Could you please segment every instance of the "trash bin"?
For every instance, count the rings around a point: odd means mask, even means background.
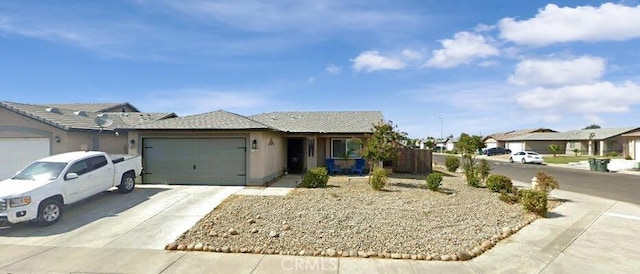
[[[597,171],[602,172],[609,172],[607,166],[610,161],[610,159],[598,159],[597,162]]]
[[[596,159],[594,158],[590,158],[588,159],[590,170],[591,171],[596,171],[597,169]]]

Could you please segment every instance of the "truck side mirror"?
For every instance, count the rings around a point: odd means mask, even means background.
[[[70,180],[77,179],[79,177],[77,173],[69,173],[65,175],[65,180]]]

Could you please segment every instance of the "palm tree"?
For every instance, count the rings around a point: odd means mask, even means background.
[[[557,154],[561,152],[562,149],[563,148],[558,145],[554,144],[548,146],[549,149],[552,153],[554,158],[555,158]]]

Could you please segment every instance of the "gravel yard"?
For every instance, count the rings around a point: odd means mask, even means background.
[[[330,177],[328,188],[318,189],[298,188],[286,196],[247,196],[233,195],[166,248],[169,249],[273,254],[376,257],[449,260],[464,259],[479,255],[498,241],[516,231],[536,218],[533,214],[525,212],[520,204],[509,205],[499,200],[499,195],[488,190],[468,187],[463,177],[443,177],[442,192],[434,192],[427,189],[423,179],[393,177],[389,181],[384,191],[374,191],[364,178]]]

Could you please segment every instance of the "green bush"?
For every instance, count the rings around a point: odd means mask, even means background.
[[[547,174],[543,171],[538,171],[536,175],[537,183],[536,189],[544,192],[547,193],[554,189],[558,189],[559,185],[556,179],[553,177]]]
[[[516,190],[510,193],[506,192],[501,192],[499,198],[502,201],[509,204],[514,204],[518,202],[519,200],[519,192],[520,191]]]
[[[630,155],[626,155],[625,158],[625,160],[633,160],[633,159]]]
[[[495,192],[512,192],[513,186],[512,182],[510,178],[504,175],[497,174],[493,174],[488,177],[486,181],[486,184],[488,188]]]
[[[329,178],[326,168],[322,167],[316,167],[306,172],[302,180],[302,187],[313,188],[326,187],[328,182]]]
[[[614,151],[607,153],[607,156],[613,157],[617,157],[618,155],[619,154],[615,151]]]
[[[465,170],[465,174],[467,182],[468,185],[474,187],[480,187],[480,180],[477,175],[474,171],[471,171]]]
[[[372,187],[372,188],[376,190],[380,190],[383,189],[386,184],[387,178],[386,172],[383,168],[377,167],[375,168],[374,168],[371,174],[369,179],[369,183]]]
[[[545,216],[547,212],[547,193],[542,191],[536,190],[526,189],[528,190],[520,190],[520,201],[524,208],[529,211],[541,216]]]
[[[447,155],[445,164],[448,171],[450,172],[454,172],[459,168],[460,164],[458,157],[454,156],[448,156]]]
[[[443,179],[443,178],[442,174],[438,173],[431,173],[427,176],[426,180],[427,184],[427,188],[434,191],[438,190],[438,189],[440,186]]]
[[[481,182],[485,183],[487,179],[490,174],[491,168],[487,160],[482,158],[478,164],[477,171],[480,178],[479,178]]]

